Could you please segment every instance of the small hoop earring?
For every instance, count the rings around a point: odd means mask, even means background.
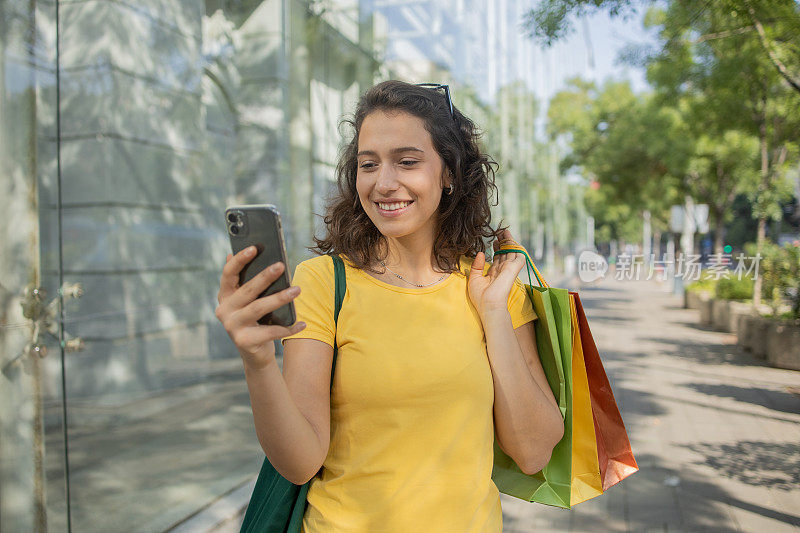
[[[451,194],[453,193],[454,187],[452,183],[451,182],[449,189],[449,190],[446,194],[452,195]]]

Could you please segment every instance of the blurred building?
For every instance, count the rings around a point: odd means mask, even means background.
[[[437,82],[425,77],[433,73],[428,65],[434,65],[452,81],[473,88],[482,102],[493,105],[501,87],[520,81],[533,92],[537,79],[536,56],[539,51],[535,44],[524,36],[521,27],[525,13],[535,5],[534,0],[501,0],[493,3],[482,0],[364,0],[361,7],[369,13],[379,13],[386,19],[386,63],[406,79]]]

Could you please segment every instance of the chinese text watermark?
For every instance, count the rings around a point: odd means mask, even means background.
[[[688,281],[729,279],[736,278],[740,280],[744,278],[758,279],[759,265],[762,255],[746,256],[742,253],[735,255],[728,253],[710,254],[703,262],[701,254],[664,254],[660,260],[653,254],[632,254],[622,253],[617,256],[614,262],[614,279],[638,281],[656,279],[664,282],[672,277]],[[609,268],[608,261],[602,256],[592,251],[586,250],[578,256],[578,275],[583,282],[591,282],[604,277]]]

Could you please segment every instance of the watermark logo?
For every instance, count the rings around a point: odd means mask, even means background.
[[[608,263],[604,257],[591,250],[583,250],[578,257],[578,274],[580,281],[588,283],[603,278],[608,270]]]
[[[646,255],[622,253],[613,258],[613,278],[621,281],[630,280],[634,281],[655,279],[662,281],[674,278],[680,278],[684,281],[715,280],[736,278],[740,280],[744,278],[758,279],[761,255],[747,256],[741,253],[735,256],[729,253],[712,254],[703,259],[700,254],[664,254],[660,260],[653,254]],[[577,275],[582,282],[589,283],[605,278],[610,269],[609,262],[601,255],[591,250],[584,250],[579,255],[577,261]],[[570,269],[570,275],[575,271]]]

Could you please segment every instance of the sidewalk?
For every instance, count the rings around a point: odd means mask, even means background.
[[[798,530],[800,523],[800,398],[788,388],[800,384],[799,372],[771,368],[735,347],[735,336],[697,325],[697,311],[683,309],[681,298],[663,291],[655,282],[611,281],[578,289],[629,434],[640,471],[599,497],[567,510],[529,503],[501,494],[505,533],[653,531],[737,531],[767,533]],[[209,530],[219,532],[237,531],[241,514]]]

